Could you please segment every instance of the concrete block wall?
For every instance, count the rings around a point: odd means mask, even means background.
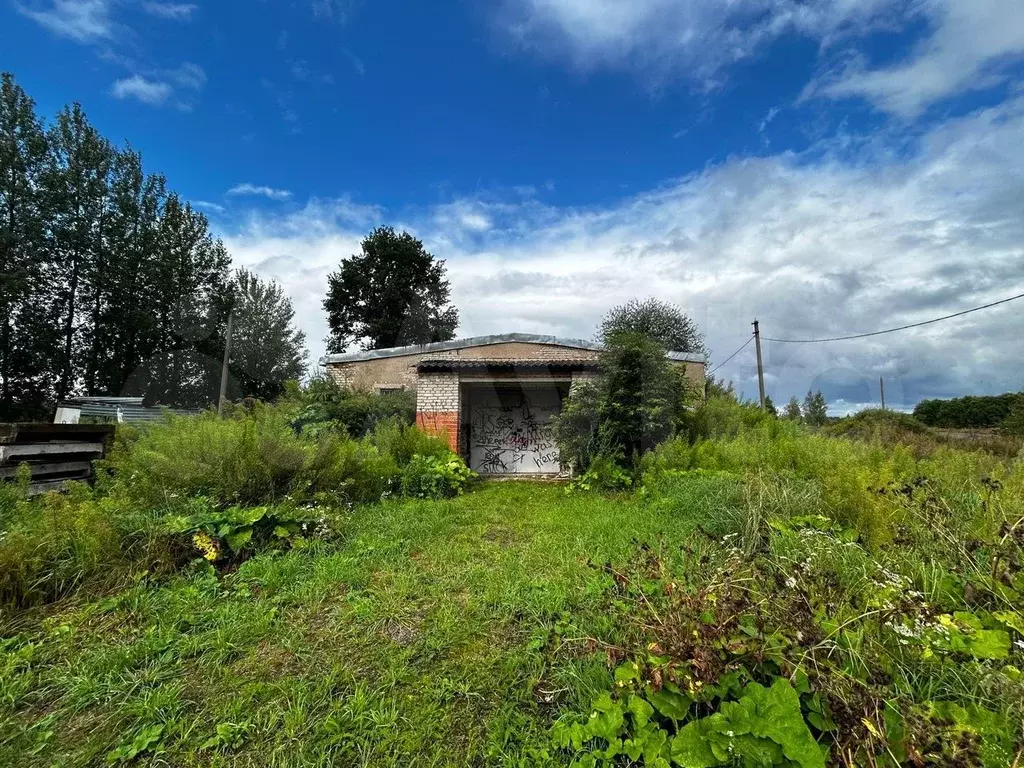
[[[417,407],[416,422],[418,427],[429,433],[444,437],[453,451],[458,453],[459,447],[460,395],[459,374],[455,372],[422,372],[419,376],[417,391]]]

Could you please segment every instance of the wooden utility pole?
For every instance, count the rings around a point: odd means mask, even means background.
[[[756,318],[753,322],[753,332],[755,341],[760,403],[760,408],[765,408],[766,397],[764,379],[762,357],[759,330],[759,324]]]
[[[881,407],[884,411],[886,407],[885,399],[884,378],[880,376],[880,381],[881,403]]]
[[[223,359],[221,377],[218,405],[218,414],[222,415],[224,406],[226,402],[230,352],[232,332],[233,310],[229,314],[227,324],[224,355]]]

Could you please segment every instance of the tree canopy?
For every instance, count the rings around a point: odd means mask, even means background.
[[[826,423],[828,418],[828,405],[826,400],[820,390],[813,392],[809,390],[805,397],[802,409],[803,418],[806,423],[813,426],[820,426]]]
[[[286,381],[300,379],[307,367],[307,352],[305,346],[305,334],[294,327],[294,311],[291,300],[276,282],[260,278],[243,267],[236,271],[232,281],[233,319],[230,360],[230,372],[235,381],[229,396],[253,396],[265,401],[274,400],[283,393]]]
[[[164,176],[145,172],[141,155],[129,146],[117,147],[100,135],[78,103],[63,108],[48,126],[36,116],[35,104],[9,73],[0,76],[0,420],[52,419],[54,404],[73,395],[143,396],[147,402],[204,407],[216,399],[229,303],[230,258],[223,244],[211,233],[207,219],[167,187]],[[290,359],[274,361],[270,368],[289,367]]]
[[[1024,402],[1024,393],[1007,393],[994,396],[969,396],[944,400],[936,399],[923,400],[914,408],[913,415],[926,425],[933,427],[966,429],[999,427],[1010,415],[1015,406]]]
[[[653,298],[642,300],[633,299],[609,311],[602,319],[599,335],[602,342],[608,344],[615,335],[622,333],[639,333],[654,339],[668,351],[689,352],[706,354],[707,350],[703,336],[695,322],[678,306]]]
[[[323,303],[328,315],[330,333],[326,341],[329,352],[342,352],[355,343],[366,349],[373,349],[450,340],[454,337],[459,320],[457,309],[450,304],[450,284],[445,278],[445,262],[437,260],[425,249],[421,241],[406,232],[397,232],[391,227],[375,228],[362,242],[361,253],[342,260],[339,270],[329,275],[327,296]]]

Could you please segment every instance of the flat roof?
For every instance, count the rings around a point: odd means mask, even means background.
[[[517,333],[507,333],[472,337],[440,342],[326,355],[319,361],[323,365],[356,362],[378,359],[448,351],[468,348],[513,342],[540,344],[596,351],[602,350],[602,345],[587,340],[537,334]],[[706,364],[706,356],[698,353],[669,351],[666,356],[674,361]]]

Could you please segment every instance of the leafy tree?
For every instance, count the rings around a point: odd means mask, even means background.
[[[717,379],[712,375],[708,374],[706,378],[705,387],[705,399],[719,398],[723,398],[738,402],[736,396],[734,383],[731,381],[726,382],[724,378]]]
[[[1014,407],[1024,399],[1024,394],[1006,393],[998,396],[969,396],[945,400],[932,399],[920,402],[913,411],[913,415],[928,426],[946,428],[970,429],[979,428],[992,428],[1001,426],[1010,415]]]
[[[144,173],[141,156],[128,147],[118,151],[91,125],[79,104],[62,109],[47,129],[35,115],[34,104],[8,73],[0,76],[0,419],[48,418],[54,403],[74,393],[147,396],[152,401],[186,405],[208,405],[216,396],[227,309],[228,256],[223,244],[211,237],[207,220],[174,194],[168,194],[164,177]]]
[[[813,393],[809,390],[804,400],[803,407],[803,417],[806,423],[815,426],[820,426],[826,423],[828,406],[826,401],[820,390]]]
[[[1006,419],[1002,422],[1002,429],[1008,434],[1020,436],[1024,436],[1024,393],[1022,393],[1012,408]]]
[[[207,405],[214,401],[217,393],[228,306],[227,282],[230,259],[222,243],[210,236],[207,219],[173,193],[165,201],[155,244],[153,305],[156,337],[147,368],[145,394],[147,401],[172,405]]]
[[[109,292],[99,320],[106,330],[102,357],[97,367],[96,394],[123,395],[131,377],[153,353],[157,343],[156,318],[152,310],[157,297],[159,264],[155,257],[163,206],[167,196],[165,179],[159,175],[147,175],[143,169],[141,155],[127,147],[115,157],[111,181],[111,213],[106,230],[111,261],[106,276],[117,288]],[[134,394],[143,394],[143,387]]]
[[[600,374],[594,386],[579,385],[571,392],[567,405],[555,424],[556,437],[563,459],[579,470],[586,469],[597,456],[605,456],[634,469],[640,457],[673,434],[682,420],[687,392],[682,371],[669,362],[663,345],[645,334],[622,332],[611,337],[600,358]]]
[[[765,403],[764,405],[765,411],[775,416],[778,416],[778,411],[770,397],[766,395],[765,398]]]
[[[406,232],[397,233],[392,227],[380,227],[372,231],[362,242],[361,253],[342,260],[339,270],[329,275],[327,297],[323,303],[328,315],[330,334],[326,341],[330,352],[341,352],[357,341],[365,349],[371,349],[451,340],[458,325],[458,311],[450,302],[450,284],[445,278],[445,262],[436,260],[424,247],[422,242]]]
[[[283,393],[286,381],[300,379],[306,368],[305,334],[294,327],[294,310],[291,301],[276,282],[262,279],[242,267],[236,271],[232,281],[233,307],[233,329],[231,342],[230,369],[236,381],[235,396],[253,396],[265,401],[274,400]]]
[[[798,401],[794,394],[790,399],[785,407],[784,414],[784,418],[795,421],[800,421],[802,417],[801,407]]]
[[[609,311],[602,320],[600,330],[600,340],[607,345],[613,337],[621,333],[639,333],[651,337],[669,351],[691,352],[707,354],[704,338],[696,324],[678,306],[653,298],[642,300],[633,299]]]
[[[52,326],[42,308],[41,293],[45,260],[45,232],[42,194],[40,180],[45,168],[47,148],[42,124],[36,116],[34,103],[7,72],[0,79],[0,420],[20,418],[35,414],[46,399],[50,384],[41,350],[46,349]]]

